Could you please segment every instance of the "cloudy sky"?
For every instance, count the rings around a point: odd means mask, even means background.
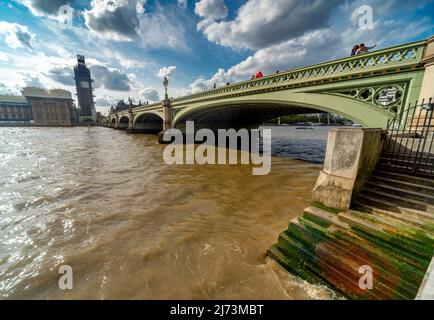
[[[122,98],[132,97],[136,101],[159,101],[163,90],[161,82],[164,76],[170,77],[170,95],[175,97],[208,89],[215,83],[221,84],[247,79],[258,70],[268,73],[347,56],[355,43],[377,44],[381,48],[426,38],[434,34],[434,0],[354,0],[168,0],[0,0],[0,94],[19,94],[20,88],[26,86],[67,89],[75,93],[71,70],[76,61],[76,54],[84,54],[94,77],[97,110],[102,111]],[[360,27],[359,21],[366,14],[358,8],[369,4],[373,13],[373,28]]]

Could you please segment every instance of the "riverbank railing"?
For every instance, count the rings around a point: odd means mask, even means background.
[[[427,101],[423,100],[420,104],[416,102],[413,106],[409,105],[405,110],[396,115],[394,119],[388,123],[387,135],[383,145],[383,149],[380,161],[380,168],[420,176],[434,177],[434,102],[432,98]]]

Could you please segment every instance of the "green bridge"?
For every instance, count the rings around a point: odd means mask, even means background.
[[[431,39],[406,44],[368,53],[274,74],[260,79],[250,80],[195,94],[174,99],[166,99],[161,103],[136,107],[124,111],[111,114],[106,119],[104,125],[119,129],[128,129],[132,132],[159,132],[170,127],[183,129],[187,120],[194,120],[196,129],[205,128],[213,129],[224,128],[256,128],[266,121],[284,115],[329,112],[340,115],[366,127],[385,127],[388,120],[393,118],[406,105],[419,99],[426,69],[424,59]]]

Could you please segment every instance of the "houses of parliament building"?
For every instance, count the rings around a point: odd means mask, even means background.
[[[6,95],[0,96],[0,124],[13,125],[21,124],[25,125],[27,124],[45,126],[68,126],[77,122],[77,110],[74,105],[70,91],[58,89],[49,90],[31,87],[27,87],[22,89],[22,95],[18,96]]]

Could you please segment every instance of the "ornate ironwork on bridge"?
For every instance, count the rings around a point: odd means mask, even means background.
[[[201,122],[203,127],[218,128],[249,126],[254,127],[272,118],[283,115],[300,113],[329,112],[335,113],[368,127],[386,127],[388,121],[392,119],[410,102],[418,99],[422,89],[422,83],[428,66],[431,62],[427,61],[427,56],[431,54],[427,48],[433,41],[433,37],[426,40],[410,43],[360,55],[345,58],[274,74],[258,79],[246,81],[170,100],[170,106],[165,111],[170,113],[172,127],[182,128],[186,120],[195,120]],[[133,108],[132,130],[150,127],[155,131],[163,126],[164,113],[162,102]],[[122,129],[128,121],[122,117],[129,117],[128,111],[117,112],[118,118],[113,115],[106,122]]]

